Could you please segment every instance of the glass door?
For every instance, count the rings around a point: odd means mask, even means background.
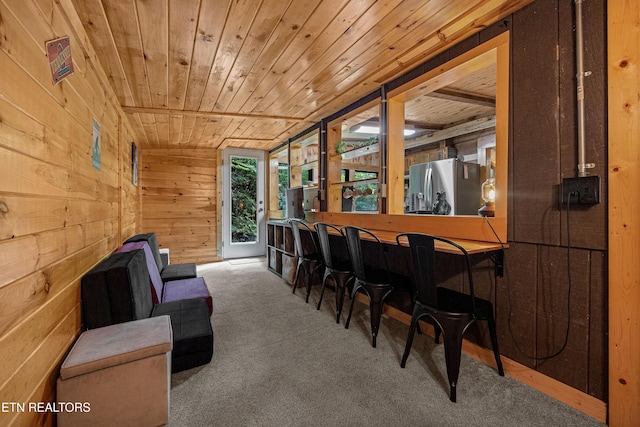
[[[225,149],[223,167],[223,259],[259,256],[263,256],[266,250],[265,227],[265,210],[264,195],[265,191],[264,160],[264,151],[239,149]]]

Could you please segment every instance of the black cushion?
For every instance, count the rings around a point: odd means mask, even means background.
[[[81,296],[85,330],[149,317],[153,306],[149,280],[149,276],[143,249],[129,252],[112,254],[83,276],[81,280]]]
[[[209,317],[208,307],[204,298],[195,298],[158,304],[153,308],[152,316],[170,315],[173,334],[172,367],[173,373],[209,363],[213,355],[213,331]]]
[[[106,272],[116,260],[114,257],[108,257],[97,265],[83,276],[81,280],[81,296],[83,323],[85,329],[92,329],[113,324]]]
[[[196,269],[196,265],[192,263],[187,263],[183,264],[168,264],[161,272],[161,278],[163,282],[193,278],[197,277]]]

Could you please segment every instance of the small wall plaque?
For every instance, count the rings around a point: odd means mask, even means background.
[[[135,143],[133,141],[132,143],[132,157],[131,155],[132,161],[132,182],[134,186],[138,186],[138,150]]]
[[[56,84],[73,73],[74,71],[70,46],[70,41],[68,36],[67,36],[46,42],[46,46],[47,56],[49,61],[53,84]]]
[[[101,128],[99,122],[93,117],[92,136],[92,164],[94,168],[100,170],[101,145]]]

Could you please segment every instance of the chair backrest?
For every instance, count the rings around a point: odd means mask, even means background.
[[[158,241],[155,232],[149,232],[151,233],[138,234],[131,237],[124,242],[125,243],[135,242],[142,241],[147,241],[152,252],[158,271],[162,272],[164,265],[162,259],[160,255]]]
[[[390,283],[389,271],[385,246],[375,234],[366,229],[354,226],[343,226],[340,229],[345,238],[355,277],[360,281],[370,282],[374,279],[370,275],[375,269],[376,279],[379,280],[379,272],[384,271],[386,275],[386,282]],[[365,255],[362,243],[362,237],[373,243],[372,247],[374,248],[372,252],[366,254],[367,263],[365,260]]]
[[[345,244],[344,237],[339,228],[330,224],[319,222],[315,222],[314,227],[317,234],[319,246],[324,263],[328,268],[332,269],[334,268],[333,261],[333,256],[330,243],[328,229],[333,230],[333,233],[341,244]]]
[[[84,275],[81,280],[81,296],[83,319],[83,326],[86,330],[100,327],[149,317],[154,306],[149,285],[149,275],[143,250],[138,249],[128,252],[115,252]]]
[[[471,266],[468,252],[463,247],[456,243],[447,239],[441,237],[419,233],[401,233],[396,236],[397,244],[401,245],[402,237],[406,237],[408,241],[412,259],[414,284],[416,293],[416,299],[422,303],[434,307],[438,307],[437,292],[437,285],[435,276],[436,264],[436,257],[435,242],[438,241],[456,248],[464,258],[466,272],[468,280],[473,312],[475,312],[475,304]]]
[[[294,239],[294,244],[296,252],[299,257],[306,258],[311,255],[319,252],[314,236],[313,230],[312,230],[307,222],[299,219],[292,218],[287,220],[291,226],[292,232]],[[312,250],[309,250],[308,246],[304,246],[302,239],[301,231],[308,233],[312,243]]]
[[[145,254],[146,263],[149,274],[152,287],[151,289],[152,293],[152,299],[154,304],[161,302],[163,293],[164,285],[153,256],[151,248],[146,240],[140,240],[142,241],[137,241],[126,243],[115,251],[118,252],[127,252],[139,249],[143,250]]]

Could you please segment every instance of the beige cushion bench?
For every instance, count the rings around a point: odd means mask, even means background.
[[[63,363],[57,383],[57,402],[84,403],[83,410],[58,413],[58,426],[74,426],[89,425],[93,427],[105,425],[154,426],[167,424],[169,412],[172,339],[171,318],[167,315],[126,322],[86,331],[81,334]]]

